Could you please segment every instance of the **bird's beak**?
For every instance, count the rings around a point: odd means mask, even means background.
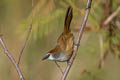
[[[43,60],[48,59],[48,58],[50,55],[51,54],[47,54],[41,59]]]

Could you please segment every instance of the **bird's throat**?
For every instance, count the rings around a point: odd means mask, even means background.
[[[53,53],[52,55],[51,53],[48,59],[55,61],[58,61],[63,62],[68,60],[68,57],[63,53]]]

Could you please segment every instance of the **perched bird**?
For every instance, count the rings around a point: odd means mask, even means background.
[[[72,8],[73,7],[69,6],[66,14],[64,26],[64,30],[60,36],[57,41],[57,44],[54,49],[50,50],[42,59],[43,60],[47,59],[55,61],[64,62],[69,60],[71,56],[73,51],[74,37],[72,33],[71,34],[70,24],[73,16],[72,12]]]

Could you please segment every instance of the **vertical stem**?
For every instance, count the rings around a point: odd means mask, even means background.
[[[87,2],[84,18],[83,16],[83,20],[79,31],[78,38],[75,45],[74,44],[74,49],[72,57],[71,57],[65,70],[61,80],[66,80],[66,78],[70,70],[72,65],[77,53],[79,46],[80,42],[83,32],[84,29],[87,21],[90,10],[91,6],[92,0],[88,0]]]
[[[100,22],[100,35],[101,33],[102,28],[106,26],[107,25],[104,25],[104,23],[107,17],[111,15],[112,11],[112,1],[114,0],[103,0],[102,7],[103,9],[104,7],[103,15],[102,13],[102,18]],[[103,52],[99,54],[102,55],[100,57],[99,68],[102,68],[105,60],[107,56],[108,52],[109,49],[109,52],[112,48],[111,40],[112,30],[112,26],[110,22],[106,28],[107,28],[107,30],[108,33],[107,33],[109,36],[109,40],[108,38],[109,42],[109,48],[104,51],[105,52],[101,51]]]
[[[33,15],[33,4],[34,0],[32,0],[32,8],[31,21],[30,26],[27,33],[24,43],[21,49],[19,54],[18,63],[17,64],[19,65],[22,55],[23,52],[26,46],[27,42],[29,38],[29,36],[31,32],[32,28],[32,24],[33,20],[32,21]]]
[[[5,54],[13,64],[15,68],[18,73],[19,76],[21,80],[25,80],[20,68],[19,67],[16,62],[15,60],[10,53],[7,48],[2,38],[1,37],[0,35],[0,43],[3,49]]]

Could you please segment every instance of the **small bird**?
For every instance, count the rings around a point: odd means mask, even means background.
[[[71,32],[70,25],[73,15],[72,11],[72,7],[70,5],[67,10],[66,17],[65,16],[64,30],[60,36],[57,41],[57,44],[54,49],[50,50],[42,59],[43,60],[47,59],[60,62],[64,62],[69,60],[72,55],[74,42],[74,37],[72,33]]]

